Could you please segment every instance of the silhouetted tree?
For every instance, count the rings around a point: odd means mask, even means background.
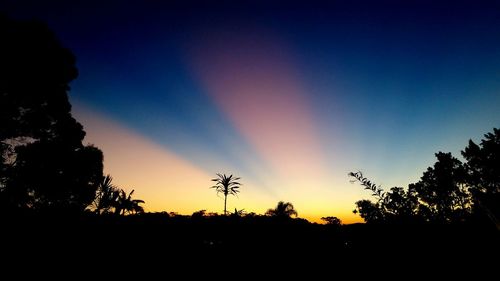
[[[457,159],[452,157],[450,153],[444,153],[440,152],[436,154],[438,160],[433,167],[429,167],[418,182],[414,184],[410,184],[407,192],[403,188],[397,187],[391,188],[390,192],[385,192],[379,187],[372,183],[359,172],[348,174],[362,184],[366,189],[371,190],[373,195],[377,198],[377,202],[372,202],[368,200],[363,200],[356,202],[357,208],[355,212],[360,214],[367,222],[423,220],[431,221],[448,222],[464,220],[468,217],[471,211],[471,198],[465,183],[465,177],[466,173],[463,164]]]
[[[250,212],[243,215],[247,218],[254,218],[258,216],[255,212]]]
[[[202,218],[206,216],[206,210],[204,209],[202,210],[196,211],[192,213],[191,217],[194,219],[197,219]]]
[[[333,216],[329,216],[327,217],[322,217],[321,220],[326,221],[324,222],[328,225],[334,226],[338,226],[337,227],[342,225],[342,221],[338,218]]]
[[[175,217],[180,216],[177,212],[170,212],[167,214],[171,217]]]
[[[466,161],[465,166],[467,171],[466,182],[470,188],[475,206],[476,212],[485,213],[500,231],[500,140],[500,130],[494,127],[493,132],[485,134],[479,145],[470,140],[467,147],[461,152]]]
[[[266,212],[266,216],[271,216],[279,218],[289,218],[292,216],[298,216],[298,214],[293,205],[293,204],[289,202],[279,201],[276,207],[272,209],[268,209]]]
[[[238,210],[235,208],[233,213],[230,215],[233,217],[241,217],[245,216],[246,212],[245,209]]]
[[[479,146],[470,139],[468,145],[462,152],[463,157],[466,159],[466,167],[468,171],[467,181],[471,187],[475,189],[478,192],[490,194],[500,192],[500,129],[494,128],[492,132],[485,134]]]
[[[38,141],[31,144],[18,147],[15,164],[11,168],[5,191],[12,203],[16,204],[16,207],[26,208],[26,207],[38,210],[47,209],[62,209],[78,211],[83,211],[95,197],[95,192],[99,183],[98,177],[102,175],[102,161],[103,157],[101,151],[91,146],[81,147],[77,149],[63,149],[60,144],[42,141]]]
[[[227,196],[230,195],[237,195],[238,192],[241,185],[242,184],[237,181],[241,179],[242,178],[237,177],[233,177],[233,175],[226,176],[228,175],[225,174],[221,174],[217,173],[217,178],[212,179],[216,184],[210,188],[214,188],[216,190],[217,194],[222,193],[224,196],[224,215],[228,214],[227,213]]]
[[[146,203],[142,200],[138,199],[132,199],[132,196],[134,192],[134,190],[133,190],[127,195],[125,191],[124,190],[120,190],[119,195],[116,202],[115,209],[115,214],[120,215],[141,213],[145,212],[142,206],[139,205],[142,203]]]
[[[92,204],[89,208],[97,214],[106,214],[113,213],[120,215],[141,213],[145,212],[144,211],[143,207],[139,205],[145,202],[139,199],[132,199],[132,196],[135,190],[133,190],[128,194],[123,190],[112,184],[112,177],[109,175],[103,177],[99,185],[96,195]]]
[[[83,127],[71,116],[71,106],[67,97],[68,83],[77,76],[74,57],[69,50],[62,47],[52,32],[43,24],[32,22],[17,22],[0,15],[0,111],[0,155],[2,156],[0,166],[0,206],[6,208],[57,209],[83,211],[92,201],[102,176],[102,152],[95,147],[81,145],[85,134]]]
[[[385,214],[379,205],[369,200],[361,200],[354,203],[356,204],[356,208],[353,212],[353,213],[358,214],[368,223],[372,223],[383,222],[385,219]]]
[[[367,222],[373,223],[377,222],[398,221],[408,221],[416,219],[418,210],[420,205],[414,189],[410,187],[407,191],[400,187],[392,187],[389,192],[385,192],[380,186],[378,186],[363,176],[362,172],[358,172],[354,173],[352,172],[348,175],[355,179],[350,182],[358,181],[366,189],[371,191],[373,196],[377,199],[375,203],[369,200],[361,200],[356,203],[356,208],[353,213],[359,213],[362,218]]]
[[[112,209],[116,206],[120,192],[120,189],[112,184],[112,178],[109,174],[104,177],[100,183],[94,199],[93,203],[91,207],[97,214],[111,213]]]
[[[407,221],[414,220],[418,215],[419,210],[423,208],[420,204],[417,194],[413,187],[409,186],[407,191],[401,187],[392,187],[385,195],[383,203],[383,207],[386,213],[386,219],[392,220]]]
[[[415,190],[418,197],[422,204],[424,204],[428,213],[423,214],[427,220],[445,222],[465,220],[471,211],[471,198],[465,183],[465,178],[466,172],[463,164],[449,153],[444,153],[440,152],[436,153],[437,161],[432,168],[430,166],[417,183],[410,185],[410,188]]]
[[[348,176],[352,177],[351,183],[358,181],[366,190],[371,190],[373,196],[377,199],[375,203],[369,200],[361,200],[356,202],[356,209],[352,212],[357,213],[367,222],[372,223],[385,221],[387,214],[384,204],[386,200],[386,194],[380,186],[378,186],[365,177],[361,171],[356,172],[350,172]]]

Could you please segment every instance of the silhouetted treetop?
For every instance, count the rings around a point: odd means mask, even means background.
[[[463,220],[470,212],[471,203],[470,198],[470,194],[465,184],[465,178],[466,172],[463,164],[449,153],[440,152],[435,154],[437,161],[433,167],[429,167],[423,174],[420,181],[410,186],[416,191],[418,197],[425,205],[427,213],[424,215],[430,220],[445,221],[452,221]]]
[[[289,218],[292,216],[297,216],[298,214],[294,207],[292,203],[289,202],[279,201],[276,206],[275,208],[269,209],[266,211],[266,215],[275,217],[280,218]]]
[[[0,36],[2,44],[0,44],[0,106],[0,139],[4,140],[18,137],[31,137],[37,139],[44,139],[65,138],[64,142],[70,142],[74,145],[79,143],[85,135],[82,126],[72,118],[70,113],[71,107],[67,97],[68,83],[77,77],[77,70],[75,66],[75,58],[69,50],[61,46],[53,33],[48,29],[46,25],[38,22],[20,22],[11,20],[4,16],[0,16]]]
[[[77,77],[75,58],[72,53],[61,45],[55,36],[44,24],[37,22],[18,22],[4,16],[0,16],[0,112],[0,154],[2,158],[0,170],[0,199],[3,207],[42,209],[46,208],[84,210],[92,201],[102,176],[102,151],[92,146],[85,146],[81,143],[85,135],[82,125],[73,118],[67,94],[69,82]]]
[[[338,227],[342,225],[342,221],[338,218],[333,216],[330,216],[326,217],[322,217],[321,220],[325,221],[326,224],[331,226],[335,226]]]
[[[224,215],[228,214],[227,213],[227,196],[230,195],[237,195],[242,184],[238,181],[242,178],[238,177],[234,177],[233,175],[226,176],[228,175],[224,174],[217,173],[217,178],[212,179],[213,182],[215,182],[215,186],[210,187],[216,190],[217,194],[222,193],[224,196]]]
[[[89,208],[97,214],[107,214],[111,213],[115,206],[119,196],[120,190],[119,188],[115,186],[112,182],[113,179],[109,174],[103,177],[99,183],[97,191],[93,201]]]
[[[466,219],[471,211],[470,193],[464,184],[465,175],[465,171],[461,162],[447,153],[436,153],[437,161],[433,167],[429,167],[418,182],[414,184],[410,184],[406,190],[400,187],[393,187],[387,192],[383,192],[382,189],[363,177],[361,173],[350,173],[349,175],[357,180],[367,189],[371,190],[373,195],[378,199],[375,203],[368,200],[363,200],[356,202],[357,208],[354,212],[360,214],[367,222],[420,221],[434,221],[445,222],[458,221]]]
[[[473,198],[475,213],[483,214],[496,225],[497,229],[500,230],[500,130],[494,127],[493,132],[485,134],[479,145],[470,140],[468,145],[462,152],[463,157],[467,160],[465,167],[467,172],[466,183],[470,188]]]
[[[356,212],[368,222],[411,221],[423,221],[444,223],[464,221],[474,219],[480,219],[486,217],[500,229],[500,223],[499,219],[500,213],[500,130],[494,128],[492,133],[485,134],[485,138],[478,145],[471,141],[462,153],[467,162],[463,163],[449,153],[440,152],[435,154],[437,160],[435,164],[427,169],[417,183],[410,184],[407,190],[397,186],[386,192],[363,176],[362,172],[348,174],[371,192],[378,199],[374,202],[369,200],[361,200],[356,203]]]
[[[494,128],[492,132],[485,134],[479,145],[470,140],[467,147],[462,152],[463,157],[467,160],[466,165],[468,173],[467,181],[477,192],[490,193],[500,193],[500,129]]]
[[[144,211],[143,207],[139,204],[142,204],[146,202],[140,199],[132,199],[132,195],[133,195],[135,190],[133,190],[129,193],[127,194],[124,190],[120,190],[119,195],[116,202],[115,209],[115,214],[120,215],[132,214],[143,213]]]

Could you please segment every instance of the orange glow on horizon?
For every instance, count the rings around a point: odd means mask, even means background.
[[[210,202],[203,198],[208,195],[208,188],[203,188],[210,184],[209,180],[211,175],[164,148],[127,129],[102,115],[83,107],[79,106],[77,116],[84,126],[87,133],[85,140],[99,147],[104,153],[104,159],[105,173],[111,174],[116,185],[128,191],[135,188],[135,197],[146,201],[145,206],[146,211],[175,211],[181,213],[190,213],[200,209],[193,206],[216,207],[205,205]]]
[[[339,169],[336,163],[328,165],[324,155],[325,149],[322,145],[321,138],[313,106],[308,98],[308,90],[293,56],[282,43],[273,36],[260,31],[246,31],[237,33],[220,31],[207,32],[194,39],[189,48],[189,65],[194,76],[211,99],[245,139],[270,169],[262,171],[261,166],[255,168],[259,175],[275,195],[275,201],[270,203],[269,208],[274,206],[278,200],[293,202],[300,216],[319,223],[322,216],[336,216],[348,223],[362,221],[352,213],[358,194],[353,188],[347,186],[348,182],[338,176],[346,177],[347,173]],[[337,210],[342,210],[340,215]]]
[[[213,189],[208,188],[212,185],[211,179],[215,177],[216,170],[207,172],[164,147],[153,142],[126,128],[105,116],[90,109],[81,104],[77,104],[75,116],[84,126],[87,133],[85,141],[94,144],[104,152],[104,165],[105,173],[111,175],[115,184],[127,191],[135,190],[135,198],[145,199],[144,210],[155,212],[161,211],[176,212],[180,214],[189,214],[202,209],[212,212],[222,213],[223,200],[217,196]],[[245,195],[240,198],[228,198],[228,210],[232,211],[236,208],[263,213],[267,207],[274,204],[274,199],[264,194],[259,193],[259,189],[252,187],[252,183],[248,180],[244,183]]]
[[[212,212],[222,213],[223,201],[210,187],[212,179],[217,171],[206,171],[160,145],[145,138],[105,116],[77,102],[74,115],[84,126],[87,133],[85,142],[94,144],[104,152],[105,173],[111,174],[114,184],[127,191],[135,190],[134,198],[146,200],[144,206],[146,211],[154,212],[165,211],[188,215],[202,209]],[[321,193],[321,188],[306,188],[305,194],[298,188],[290,190],[286,189],[279,191],[277,197],[264,192],[249,179],[244,178],[243,182],[242,191],[238,197],[228,197],[228,211],[241,210],[263,214],[268,209],[274,207],[279,200],[289,201],[295,205],[300,217],[312,222],[323,223],[320,218],[324,216],[336,216],[342,219],[344,223],[350,223],[363,221],[358,217],[351,213],[353,205],[347,200],[337,201],[329,199],[336,197],[333,191],[327,194]],[[317,183],[308,182],[313,186]],[[279,185],[278,181],[273,183]]]

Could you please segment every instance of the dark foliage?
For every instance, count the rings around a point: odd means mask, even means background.
[[[469,190],[465,183],[465,176],[466,172],[463,164],[449,153],[444,153],[440,152],[436,154],[437,161],[433,167],[429,167],[423,174],[420,181],[410,186],[409,188],[416,191],[417,196],[423,205],[420,214],[430,221],[445,222],[449,222],[466,220],[471,211],[471,200]]]
[[[325,221],[326,224],[331,226],[340,227],[342,225],[342,221],[338,218],[333,216],[329,216],[327,217],[322,217],[321,220]]]
[[[293,216],[297,217],[298,215],[297,210],[296,212],[295,208],[292,203],[289,202],[279,201],[276,207],[271,209],[266,210],[266,215],[269,216],[281,219],[288,219],[292,217]]]
[[[470,140],[468,145],[461,153],[466,160],[465,167],[467,173],[465,183],[469,186],[475,208],[474,212],[480,216],[486,217],[500,229],[500,129],[494,128],[492,132],[485,134],[479,145]]]
[[[82,211],[92,202],[102,174],[102,152],[95,147],[81,145],[85,134],[82,125],[73,118],[67,94],[69,82],[77,77],[75,58],[70,51],[62,46],[51,31],[43,24],[36,22],[19,22],[0,16],[0,107],[0,146],[2,158],[0,162],[0,199],[2,208],[11,210],[20,209]]]
[[[487,133],[479,146],[471,141],[462,153],[466,161],[464,164],[449,153],[436,153],[437,162],[425,172],[417,183],[410,184],[407,190],[400,187],[393,187],[389,192],[385,192],[379,187],[363,176],[361,172],[348,174],[367,189],[371,191],[376,200],[363,200],[356,202],[356,211],[368,223],[393,222],[415,222],[452,223],[474,220],[482,221],[486,218],[494,223],[500,231],[499,215],[500,193],[500,130],[494,128],[492,133]]]
[[[140,204],[146,203],[142,200],[138,199],[132,199],[134,189],[128,194],[122,189],[116,186],[112,182],[112,177],[109,175],[103,177],[99,184],[98,188],[93,201],[89,208],[92,211],[97,214],[109,214],[113,213],[117,215],[136,214],[145,212],[143,208]]]

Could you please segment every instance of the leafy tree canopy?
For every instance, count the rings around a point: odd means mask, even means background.
[[[93,199],[98,185],[102,178],[102,166],[103,156],[100,150],[92,146],[85,146],[81,143],[85,135],[83,126],[71,116],[71,107],[67,94],[70,82],[77,77],[77,70],[75,66],[75,58],[69,50],[63,47],[52,32],[44,24],[36,22],[23,22],[12,20],[4,16],[0,16],[0,79],[0,153],[2,157],[0,163],[0,198],[3,208],[55,209],[61,208],[82,211]]]
[[[376,200],[361,200],[356,203],[355,213],[359,213],[362,218],[371,223],[380,222],[402,221],[455,222],[488,218],[492,222],[500,229],[500,169],[500,130],[495,128],[491,132],[486,134],[479,145],[471,141],[462,152],[465,162],[463,163],[449,153],[440,152],[436,154],[437,161],[433,166],[428,168],[417,183],[410,184],[407,189],[399,187],[393,187],[387,192],[367,179],[361,172],[352,173],[348,174],[373,194]]]

